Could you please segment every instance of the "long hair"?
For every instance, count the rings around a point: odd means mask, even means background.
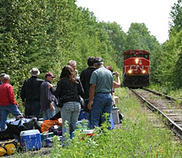
[[[60,79],[65,78],[69,79],[74,82],[77,83],[74,70],[70,65],[65,65],[67,66],[63,67],[60,77]]]

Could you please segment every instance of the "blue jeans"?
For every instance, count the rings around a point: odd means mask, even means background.
[[[70,134],[70,127],[71,125],[73,131],[76,127],[76,122],[78,121],[78,117],[81,109],[81,106],[79,102],[67,102],[65,103],[64,103],[62,108],[61,109],[61,113],[63,124],[62,130],[62,134],[64,137],[65,133]],[[68,126],[65,126],[65,121],[69,122],[68,123]]]
[[[25,117],[37,117],[38,120],[40,116],[40,108],[41,110],[40,102],[38,101],[29,101],[31,102],[26,102],[25,105]]]
[[[93,103],[91,111],[90,126],[91,130],[92,129],[96,126],[98,126],[105,121],[105,118],[101,116],[105,113],[106,113],[110,114],[112,110],[112,108],[113,102],[112,97],[110,93],[96,93],[94,97]],[[110,116],[109,114],[108,118],[108,120]]]
[[[13,104],[9,104],[8,106],[1,106],[0,104],[0,131],[2,131],[6,129],[6,122],[8,118],[9,113],[13,114],[15,117],[18,116],[22,115],[17,106]]]
[[[44,120],[48,120],[53,117],[56,113],[56,110],[54,108],[53,110],[47,109],[47,110],[43,112],[43,116]]]

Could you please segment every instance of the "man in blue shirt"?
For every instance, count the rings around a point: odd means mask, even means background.
[[[112,98],[111,93],[113,85],[113,76],[111,72],[103,66],[104,62],[103,64],[102,58],[95,58],[95,62],[94,65],[97,69],[92,73],[90,80],[90,85],[91,83],[89,94],[89,98],[88,109],[91,110],[91,117],[90,124],[90,128],[94,128],[95,126],[99,126],[100,122],[103,123],[105,119],[101,116],[105,113],[106,113],[110,114],[112,110]]]

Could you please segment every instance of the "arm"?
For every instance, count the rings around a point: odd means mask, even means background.
[[[121,85],[119,74],[117,71],[116,74],[117,81],[113,81],[113,88],[119,88]]]
[[[54,86],[53,85],[49,83],[48,83],[45,88],[47,101],[48,101],[49,107],[51,111],[54,110],[54,104],[52,98],[52,94],[50,88]]]
[[[96,84],[92,84],[90,87],[89,94],[89,98],[88,109],[91,110],[92,109],[91,105],[92,107],[93,101],[93,100],[95,92]]]
[[[51,89],[51,91],[56,97],[57,98],[61,95],[61,91],[62,87],[61,80],[59,80],[57,84],[56,89],[55,87],[51,87],[50,91]]]
[[[10,102],[11,103],[15,105],[19,105],[18,104],[15,99],[14,91],[12,86],[10,85],[8,88],[8,90]]]

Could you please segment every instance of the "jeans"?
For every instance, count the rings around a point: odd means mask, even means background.
[[[110,114],[112,110],[112,108],[113,102],[112,97],[110,93],[96,93],[94,97],[93,103],[91,111],[90,126],[91,130],[92,129],[96,126],[98,126],[105,121],[105,119],[102,115],[105,113],[106,113]],[[110,116],[109,114],[108,118],[108,120]]]
[[[0,131],[2,131],[6,129],[6,122],[8,118],[9,113],[13,114],[15,117],[18,116],[22,115],[17,106],[13,104],[9,104],[8,106],[1,106],[0,104]]]
[[[61,113],[63,124],[62,131],[63,139],[66,132],[69,136],[70,132],[70,128],[71,126],[73,131],[76,127],[76,122],[78,121],[78,117],[81,109],[81,106],[79,102],[68,102],[64,103],[62,108],[61,109]],[[65,123],[67,120],[68,125],[65,125]]]
[[[41,110],[40,102],[38,101],[29,101],[31,102],[26,102],[25,105],[25,117],[37,117],[38,120],[40,116],[40,108]]]
[[[47,110],[43,112],[43,118],[44,120],[48,120],[53,117],[56,113],[56,110],[54,108],[53,110],[47,109]]]

